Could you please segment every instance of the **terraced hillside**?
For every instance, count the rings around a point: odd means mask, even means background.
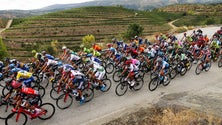
[[[7,23],[8,19],[2,18],[0,18],[0,28],[5,28]]]
[[[126,9],[122,7],[83,7],[85,8],[80,8],[62,11],[51,13],[44,15],[27,18],[18,19],[14,19],[13,22],[12,27],[3,33],[3,39],[6,44],[10,54],[14,57],[25,57],[30,56],[30,50],[35,49],[42,49],[41,45],[45,44],[49,44],[53,40],[58,40],[59,45],[66,45],[74,49],[80,45],[82,37],[89,34],[93,34],[96,38],[98,40],[110,39],[115,36],[125,32],[127,28],[130,23],[138,23],[144,27],[144,36],[152,34],[155,32],[167,32],[170,28],[167,24],[168,21],[181,17],[181,14],[175,14],[163,12],[152,12],[138,11]]]
[[[183,13],[184,17],[179,20],[175,22],[174,21],[174,25],[178,26],[182,26],[187,25],[185,26],[202,25],[218,24],[222,24],[222,3],[218,4],[186,4],[176,5],[172,5],[158,9],[159,10],[166,12],[175,13]]]

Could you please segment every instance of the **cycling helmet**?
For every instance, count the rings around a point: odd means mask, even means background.
[[[81,43],[80,48],[84,48],[84,45],[82,44]]]
[[[112,45],[113,44],[107,44],[107,46],[109,49]]]
[[[13,63],[9,65],[9,68],[12,69],[15,67],[15,64]]]
[[[158,57],[160,58],[157,58],[157,62],[162,62],[162,58]]]
[[[36,50],[32,50],[31,54],[32,53],[35,54],[36,52]]]
[[[46,51],[44,51],[40,52],[44,55],[46,54]]]
[[[112,41],[116,41],[116,38],[112,38]]]
[[[87,54],[86,57],[92,57],[94,55],[91,53],[89,54]]]
[[[140,61],[138,61],[134,64],[137,66],[139,66],[140,65]]]
[[[17,68],[13,68],[11,71],[12,73],[16,73],[18,71]]]
[[[62,49],[63,50],[67,49],[67,47],[65,46],[63,46]]]
[[[13,59],[9,61],[12,63],[16,63],[16,59]]]
[[[59,60],[57,65],[59,66],[63,65],[61,61],[60,62]]]
[[[71,69],[67,67],[65,67],[64,69],[64,73],[65,71],[66,73],[71,71]]]
[[[128,65],[130,65],[132,62],[132,60],[128,60],[123,64]]]
[[[12,86],[14,89],[18,88],[22,86],[22,82],[16,82],[15,80],[13,81],[12,82]]]

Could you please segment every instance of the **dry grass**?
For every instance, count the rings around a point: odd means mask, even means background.
[[[156,107],[152,108],[141,108],[139,111],[132,113],[127,114],[123,116],[122,117],[107,123],[105,125],[152,125],[221,125],[222,121],[221,118],[217,117],[212,114],[208,114],[194,110],[188,108],[177,106],[172,106],[174,107],[166,108],[160,108]]]

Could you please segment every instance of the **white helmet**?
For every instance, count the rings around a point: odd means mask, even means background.
[[[63,46],[62,49],[63,50],[67,49],[67,47],[65,46]]]

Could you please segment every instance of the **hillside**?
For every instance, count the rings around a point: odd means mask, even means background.
[[[67,9],[83,7],[90,6],[118,6],[120,5],[124,7],[129,9],[142,10],[150,10],[156,8],[162,7],[170,5],[179,4],[196,4],[196,3],[200,4],[204,4],[217,3],[222,2],[222,0],[96,0],[88,2],[75,4],[57,4],[48,6],[43,8],[32,10],[6,10],[0,11],[0,17],[8,18],[23,17],[31,16],[35,15],[39,15],[51,12],[53,12],[61,10],[67,10]]]
[[[178,26],[182,26],[187,25],[185,26],[202,25],[218,24],[222,24],[222,17],[221,19],[222,13],[222,4],[185,4],[181,5],[173,5],[157,9],[160,11],[168,12],[173,13],[183,13],[184,17],[179,20],[175,22],[174,21],[174,25]]]
[[[117,36],[126,31],[129,24],[134,23],[138,23],[144,27],[144,36],[152,34],[155,32],[167,32],[170,28],[167,24],[168,21],[181,17],[181,14],[172,14],[164,12],[152,12],[136,11],[127,9],[120,7],[83,7],[85,8],[80,8],[62,11],[28,18],[14,19],[13,22],[12,27],[3,33],[3,39],[7,46],[7,48],[12,57],[23,57],[30,56],[30,51],[33,49],[42,49],[41,45],[45,44],[49,44],[53,40],[58,40],[60,46],[66,45],[73,49],[74,49],[80,45],[82,37],[86,35],[91,34],[95,35],[97,41],[98,40],[111,39],[112,37]],[[137,16],[134,14],[137,13]]]

